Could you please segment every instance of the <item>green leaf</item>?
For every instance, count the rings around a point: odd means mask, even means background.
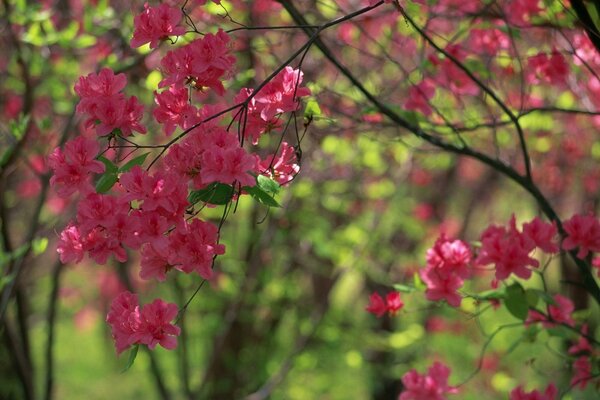
[[[531,289],[527,289],[526,291],[525,289],[525,296],[527,300],[527,303],[529,307],[536,307],[537,304],[540,297],[536,290]]]
[[[189,194],[188,199],[189,203],[193,205],[201,201],[216,205],[224,205],[230,202],[234,193],[234,189],[232,186],[217,182],[214,182],[203,189],[194,191]]]
[[[318,103],[315,98],[311,98],[307,101],[304,113],[304,117],[310,119],[314,117],[315,116],[319,116],[323,113],[322,112]]]
[[[477,295],[474,296],[475,299],[480,300],[481,300],[504,299],[506,294],[504,288],[500,289],[492,290],[490,290],[482,292]]]
[[[98,156],[97,159],[102,162],[105,166],[105,171],[109,173],[116,173],[118,170],[118,168],[113,162],[106,158],[102,156]]]
[[[123,373],[129,370],[132,366],[137,356],[139,348],[139,345],[135,344],[130,350],[127,363],[121,372],[122,373]]]
[[[265,191],[271,193],[276,194],[280,191],[280,186],[276,181],[272,179],[262,175],[258,175],[257,178],[257,183],[259,187]]]
[[[394,284],[393,287],[396,291],[404,293],[411,293],[417,291],[417,290],[415,287],[407,285],[401,284]]]
[[[523,321],[527,318],[529,307],[527,302],[527,298],[525,292],[523,288],[520,284],[516,282],[506,288],[506,292],[505,305],[509,312],[515,317]]]
[[[552,296],[546,292],[542,290],[532,288],[527,290],[528,292],[531,291],[536,293],[543,301],[549,305],[554,305],[557,303],[556,302]]]
[[[122,167],[119,170],[119,172],[126,172],[130,170],[135,166],[137,166],[142,165],[147,157],[150,153],[145,153],[133,159],[128,162]]]
[[[256,200],[260,203],[270,207],[276,207],[280,208],[281,206],[271,195],[262,189],[258,186],[251,187],[247,186],[242,188]]]
[[[48,238],[46,237],[41,237],[33,240],[32,247],[33,252],[34,256],[37,256],[45,252],[47,248],[48,244]]]
[[[119,179],[118,178],[116,174],[117,173],[107,172],[106,173],[102,175],[96,184],[96,192],[99,193],[105,193],[109,191],[117,181]]]

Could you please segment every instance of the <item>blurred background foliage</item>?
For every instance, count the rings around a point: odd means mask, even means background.
[[[475,242],[488,223],[504,224],[514,212],[520,222],[539,214],[534,201],[513,183],[475,161],[445,154],[385,121],[315,48],[303,59],[304,82],[312,89],[311,121],[301,143],[301,173],[277,198],[284,208],[272,210],[243,197],[220,233],[228,252],[216,261],[217,278],[202,288],[189,307],[182,322],[185,328],[176,351],[155,350],[158,370],[172,398],[233,399],[395,399],[401,389],[400,377],[413,367],[423,372],[433,360],[443,360],[453,369],[451,384],[467,381],[459,399],[505,399],[512,388],[525,382],[529,390],[553,382],[565,386],[571,376],[558,352],[566,343],[559,335],[520,327],[495,330],[518,321],[504,309],[465,300],[460,310],[426,302],[415,272],[425,263],[425,253],[441,232]],[[55,399],[159,398],[148,353],[141,352],[131,369],[122,374],[128,355],[116,357],[105,319],[108,304],[130,280],[145,302],[159,296],[182,305],[201,282],[199,277],[171,275],[165,285],[139,281],[136,257],[126,264],[59,266],[55,252],[57,234],[71,217],[77,202],[64,202],[48,191],[44,155],[81,129],[73,111],[77,101],[72,88],[77,78],[105,65],[128,75],[127,91],[138,96],[150,110],[160,73],[154,69],[169,45],[165,44],[154,54],[129,48],[134,13],[141,11],[143,2],[105,0],[49,1],[3,0],[3,6],[15,33],[12,39],[4,20],[1,47],[2,160],[7,160],[18,149],[18,158],[2,176],[3,234],[24,247],[1,253],[0,266],[23,258],[25,271],[16,286],[18,299],[4,318],[0,351],[0,398],[25,398],[12,348],[29,342],[30,376],[38,398],[46,391],[50,310],[55,308],[53,394]],[[322,34],[325,42],[379,99],[441,137],[452,137],[452,130],[440,119],[402,110],[409,86],[418,82],[430,67],[426,51],[415,53],[419,38],[389,6]],[[541,186],[563,215],[580,210],[597,210],[598,185],[589,176],[597,173],[600,144],[588,116],[533,112],[521,118]],[[432,101],[449,121],[472,128],[465,141],[519,167],[519,147],[509,125],[475,128],[498,114],[494,106],[482,98],[458,98],[446,90],[439,90]],[[306,40],[300,30],[235,32],[239,72],[228,83],[233,90],[257,84]],[[203,32],[235,26],[232,19],[251,26],[293,24],[288,13],[277,3],[266,0],[253,2],[223,1],[224,8],[210,4],[190,14]],[[416,289],[402,295],[406,307],[398,316],[378,319],[364,311],[372,292],[386,293],[399,283]],[[312,23],[322,23],[365,5],[367,1],[298,1],[301,13]],[[470,67],[495,88],[506,88],[496,69],[520,61],[512,56],[490,60],[473,53]],[[583,101],[573,86],[557,94],[548,88],[526,88],[560,107],[573,108]],[[548,30],[562,26],[568,37],[575,19],[554,1],[546,1]],[[552,293],[563,289],[560,282],[572,267],[563,258],[552,259],[547,277]],[[535,51],[550,33],[513,30],[523,53]],[[598,323],[598,309],[584,297],[578,304],[581,320],[588,319],[593,333]],[[474,25],[474,18],[464,18],[453,25],[454,41],[460,42]],[[164,140],[148,111],[146,144]],[[407,8],[421,24],[431,18],[410,1]],[[595,399],[594,388],[565,396],[572,399]],[[280,131],[260,142],[264,148],[277,147]],[[204,217],[218,222],[222,209],[206,209]],[[572,65],[575,78],[584,80],[588,71]],[[486,290],[488,275],[468,291]],[[26,130],[29,136],[23,148],[16,147]],[[216,101],[199,92],[196,101]],[[284,138],[296,145],[293,131]],[[34,240],[27,241],[35,220]]]

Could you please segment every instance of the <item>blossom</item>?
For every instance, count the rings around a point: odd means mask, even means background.
[[[152,351],[159,343],[163,348],[171,350],[175,348],[177,344],[176,338],[180,333],[180,328],[170,323],[177,316],[178,308],[176,304],[171,303],[167,303],[160,299],[156,299],[151,303],[146,305],[141,309],[139,329],[135,332],[134,336],[139,343],[147,345]]]
[[[530,392],[525,392],[523,388],[519,386],[511,391],[509,400],[555,400],[558,392],[554,384],[550,383],[547,387],[544,393],[540,393],[537,389]]]
[[[279,154],[276,156],[275,154],[268,156],[264,160],[260,160],[259,167],[260,173],[273,178],[281,185],[284,185],[291,181],[299,171],[300,167],[297,163],[298,161],[294,147],[290,145],[286,142],[282,142],[280,148]]]
[[[373,292],[370,297],[370,304],[364,309],[367,311],[374,314],[378,317],[382,317],[387,311],[387,306],[383,298],[377,292]]]
[[[464,280],[456,275],[449,275],[445,276],[441,274],[439,270],[435,268],[428,267],[420,272],[420,276],[427,287],[425,294],[428,300],[433,301],[445,300],[450,305],[454,307],[460,306],[462,299],[461,295],[457,291],[464,285]]]
[[[387,312],[391,315],[395,315],[404,305],[400,297],[400,293],[396,291],[387,293],[385,300],[376,292],[373,292],[370,297],[370,304],[364,309],[371,313],[376,315],[377,317],[381,317]]]
[[[534,322],[542,322],[543,326],[547,328],[551,328],[557,324],[565,324],[570,326],[574,326],[574,321],[572,317],[572,314],[574,310],[574,305],[571,300],[557,293],[553,298],[556,303],[548,305],[548,318],[539,312],[534,310],[529,311],[528,317],[526,323],[527,324]]]
[[[562,84],[566,83],[566,79],[569,72],[569,68],[564,56],[555,50],[550,56],[545,53],[540,53],[529,58],[527,68],[529,72],[528,79],[530,83],[538,83],[543,82],[551,84]]]
[[[55,149],[48,158],[48,164],[54,173],[50,180],[51,185],[60,197],[67,197],[77,191],[85,193],[91,192],[93,189],[90,183],[90,173],[103,173],[105,168],[103,164],[95,159],[99,151],[99,145],[97,141],[80,136],[65,143],[64,152],[59,148]]]
[[[497,28],[490,28],[488,29],[471,29],[469,33],[470,37],[470,43],[473,48],[481,51],[490,56],[494,56],[501,50],[510,48],[510,40],[507,34]]]
[[[57,253],[59,253],[60,261],[64,264],[72,262],[78,263],[83,259],[84,251],[82,240],[79,230],[76,225],[70,224],[61,232],[59,242],[57,246]]]
[[[535,249],[536,243],[530,238],[517,229],[514,214],[510,221],[508,229],[497,226],[490,226],[482,233],[481,238],[482,246],[476,262],[479,265],[495,264],[496,274],[496,279],[503,280],[508,278],[512,274],[524,279],[529,279],[531,276],[531,270],[527,267],[539,267],[539,262],[528,255]]]
[[[536,216],[531,222],[523,224],[523,234],[528,238],[533,241],[538,248],[547,253],[556,253],[560,250],[555,240],[554,240],[557,234],[557,229],[554,223],[548,223],[544,222]]]
[[[428,79],[425,79],[418,84],[410,87],[404,107],[408,110],[416,110],[427,116],[431,115],[432,110],[429,102],[433,97],[435,93],[435,87],[432,81]]]
[[[155,102],[159,106],[153,110],[153,115],[157,122],[163,125],[164,132],[169,137],[178,125],[183,129],[187,129],[201,121],[198,113],[198,109],[189,103],[189,96],[188,89],[183,87],[179,88],[171,86],[160,93],[155,92]]]
[[[592,365],[589,357],[581,356],[573,363],[573,367],[574,371],[573,376],[571,380],[570,385],[576,387],[580,389],[584,389],[593,377],[592,372]]]
[[[185,34],[185,28],[178,26],[182,18],[182,14],[181,10],[163,3],[156,7],[151,7],[145,2],[143,12],[134,18],[134,25],[135,29],[131,41],[131,47],[136,48],[150,42],[150,49],[157,47],[159,42],[171,36],[180,35]]]
[[[137,296],[127,291],[118,295],[111,304],[110,309],[107,315],[106,320],[111,327],[112,336],[115,342],[117,354],[121,353],[137,341],[134,335],[138,332],[141,324],[140,311]]]
[[[126,291],[119,294],[112,302],[106,320],[110,327],[118,355],[133,344],[144,344],[153,350],[158,344],[167,349],[174,349],[177,343],[176,338],[180,333],[180,328],[170,323],[176,316],[178,312],[177,304],[167,303],[160,299],[156,299],[151,303],[142,307],[139,306],[138,299],[135,294]]]
[[[404,390],[400,394],[398,400],[445,400],[447,394],[454,394],[458,393],[458,389],[448,385],[448,378],[450,374],[450,369],[442,363],[436,361],[428,370],[426,374],[419,374],[415,369],[411,370],[402,377],[402,382],[404,386]]]
[[[572,250],[578,247],[579,249],[577,256],[582,259],[586,257],[589,252],[595,252],[600,251],[600,223],[597,218],[591,215],[581,215],[577,214],[572,217],[563,224],[567,237],[563,240],[562,247],[565,250]]]
[[[449,240],[442,234],[436,241],[433,247],[427,251],[426,258],[428,267],[437,269],[438,273],[442,276],[447,276],[454,274],[464,279],[469,277],[470,273],[468,268],[472,257],[469,245],[461,240]]]
[[[230,54],[230,36],[221,29],[216,34],[208,33],[201,38],[197,39],[186,45],[171,51],[162,59],[161,64],[165,78],[159,83],[159,87],[166,87],[172,85],[178,88],[191,81],[197,89],[211,88],[221,95],[225,92],[221,79],[232,72],[235,57]]]

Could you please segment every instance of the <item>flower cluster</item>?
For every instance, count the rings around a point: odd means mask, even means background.
[[[118,295],[111,304],[106,320],[111,327],[112,335],[115,341],[117,353],[120,354],[132,345],[143,344],[153,349],[159,344],[166,349],[174,349],[177,345],[176,337],[180,334],[180,328],[170,323],[177,316],[178,310],[177,305],[157,299],[150,303],[140,308],[137,296],[127,291]]]
[[[96,132],[99,136],[107,135],[118,129],[124,137],[131,135],[133,131],[145,134],[146,128],[140,123],[143,113],[143,107],[135,95],[127,98],[121,92],[127,84],[126,76],[122,73],[115,75],[110,68],[104,68],[97,74],[92,72],[85,77],[80,77],[78,82],[75,86],[75,91],[81,99],[77,106],[77,113],[87,114],[86,126],[91,127],[95,126]]]
[[[158,46],[159,42],[166,39],[170,36],[178,36],[185,33],[185,28],[177,25],[181,22],[182,16],[181,10],[164,3],[156,7],[151,7],[145,3],[143,12],[135,17],[134,22],[135,29],[130,43],[132,48],[136,48],[150,42],[150,48],[154,48]]]
[[[532,273],[530,267],[538,268],[539,262],[529,255],[537,248],[548,253],[558,252],[558,247],[554,240],[557,230],[554,224],[543,222],[537,217],[529,223],[524,224],[522,232],[517,229],[514,214],[507,228],[493,225],[487,228],[481,235],[481,249],[475,263],[482,266],[494,263],[496,280],[505,280],[512,274],[523,279],[529,279]]]
[[[370,304],[364,309],[367,311],[374,314],[378,317],[382,317],[386,312],[390,315],[395,315],[404,305],[400,297],[400,293],[395,291],[387,293],[385,300],[375,291],[370,297]]]
[[[230,45],[231,37],[221,29],[216,34],[208,33],[201,38],[197,39],[186,45],[168,52],[161,62],[162,70],[165,78],[159,83],[159,87],[173,86],[179,88],[191,83],[197,89],[210,88],[222,96],[225,91],[222,80],[232,72],[235,58],[231,53]]]
[[[245,136],[252,140],[252,144],[257,144],[261,135],[268,132],[281,124],[277,116],[282,113],[298,110],[298,99],[310,95],[310,89],[300,86],[302,82],[303,76],[302,72],[287,66],[269,82],[255,94],[251,89],[243,88],[235,98],[236,102],[247,102],[247,113],[239,119],[245,121],[246,125]]]
[[[402,382],[404,386],[404,390],[400,394],[398,400],[446,400],[448,394],[454,394],[458,393],[458,389],[448,385],[448,380],[450,373],[450,369],[440,362],[436,362],[428,369],[427,374],[419,374],[415,369],[411,370],[402,377]]]
[[[463,286],[464,280],[469,278],[471,273],[469,269],[472,257],[472,254],[468,244],[460,240],[451,240],[442,235],[436,242],[433,247],[427,251],[427,267],[420,272],[421,278],[427,287],[426,294],[427,299],[433,301],[444,300],[450,305],[456,307],[460,305],[462,297],[456,291]]]
[[[159,167],[154,170],[141,168],[147,154],[132,159],[119,168],[111,151],[102,153],[99,142],[80,135],[49,155],[48,163],[54,174],[49,183],[63,199],[78,193],[77,215],[60,234],[57,250],[63,263],[80,262],[87,255],[98,264],[105,264],[112,257],[121,262],[128,260],[128,249],[141,253],[139,276],[143,279],[165,281],[169,272],[195,273],[204,279],[212,279],[215,258],[225,253],[225,246],[219,243],[219,229],[214,223],[202,220],[190,209],[195,206],[197,193],[217,186],[230,188],[229,202],[257,184],[257,175],[264,175],[280,185],[289,183],[299,171],[295,148],[282,140],[275,154],[267,155],[264,159],[243,147],[244,139],[249,137],[255,146],[260,136],[280,126],[281,114],[298,110],[300,98],[310,95],[310,90],[302,86],[302,71],[287,66],[255,92],[245,87],[237,97],[238,107],[248,118],[238,120],[240,131],[232,134],[217,115],[223,113],[223,105],[204,104],[201,108],[192,105],[192,90],[211,90],[222,96],[225,91],[224,80],[231,76],[235,60],[229,34],[219,30],[168,52],[159,63],[163,77],[155,94],[153,116],[168,137],[179,128],[188,131],[165,146],[165,155],[151,164]],[[122,93],[128,81],[124,74],[105,69],[80,77],[74,91],[81,97],[76,112],[86,115],[85,127],[94,128],[97,136],[108,136],[109,148],[119,146],[117,138],[147,131],[141,123],[143,108],[135,96],[127,97]],[[134,294],[122,293],[114,302],[107,319],[112,328],[118,354],[133,344],[142,344],[154,348],[157,343],[168,349],[174,348],[179,329],[169,324],[177,312],[177,306],[158,300],[140,309]],[[171,0],[154,7],[145,4],[143,11],[135,17],[132,48],[148,43],[152,49],[168,37],[182,35],[186,30],[180,26],[182,13]],[[399,298],[390,302],[390,312],[394,312],[402,306]],[[93,174],[103,174],[96,182],[96,188],[92,184]],[[210,203],[210,196],[201,199]]]

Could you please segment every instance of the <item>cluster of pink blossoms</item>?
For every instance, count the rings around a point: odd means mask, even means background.
[[[450,373],[450,369],[440,362],[436,362],[428,369],[427,374],[419,374],[415,369],[411,370],[402,377],[402,382],[404,386],[404,390],[400,394],[398,400],[446,400],[448,394],[454,394],[458,393],[458,389],[448,385],[448,380]]]
[[[243,88],[234,99],[237,103],[247,102],[247,113],[239,117],[239,121],[244,121],[246,125],[245,137],[251,139],[253,144],[257,144],[261,135],[268,132],[272,129],[280,126],[281,122],[277,116],[282,113],[294,111],[298,108],[298,103],[297,99],[303,97],[310,95],[310,90],[305,87],[301,87],[303,76],[302,72],[289,67],[286,67],[261,89],[258,93],[254,94],[252,89]]]
[[[239,120],[243,134],[231,133],[214,116],[222,111],[222,106],[205,104],[201,109],[192,105],[189,90],[212,90],[220,95],[224,94],[223,80],[230,76],[236,58],[231,53],[231,37],[221,29],[215,34],[209,34],[167,53],[160,64],[164,77],[159,86],[164,90],[155,93],[154,117],[168,137],[178,128],[188,131],[183,139],[172,144],[154,172],[141,168],[145,156],[141,156],[120,168],[107,158],[100,158],[101,148],[98,141],[81,136],[67,142],[63,149],[57,148],[48,159],[54,174],[50,184],[62,198],[78,193],[77,217],[61,232],[57,250],[63,263],[81,262],[86,254],[97,263],[105,265],[111,256],[122,263],[128,259],[127,249],[137,251],[141,256],[139,275],[144,280],[166,281],[168,272],[196,273],[205,279],[212,279],[214,258],[225,253],[225,246],[219,243],[219,229],[214,223],[189,217],[190,191],[207,190],[215,184],[230,186],[232,198],[256,185],[258,175],[267,176],[282,185],[288,183],[299,171],[294,147],[283,141],[276,152],[263,159],[243,148],[244,137],[253,137],[252,144],[257,144],[259,136],[280,125],[281,113],[298,110],[300,98],[311,93],[302,84],[302,72],[286,66],[256,93],[243,88],[237,100],[248,118]],[[108,136],[111,144],[115,135],[130,136],[134,131],[145,134],[146,130],[141,124],[143,109],[135,97],[126,98],[122,92],[127,83],[125,76],[104,67],[100,72],[81,77],[74,88],[80,97],[77,112],[86,116],[85,126],[94,127],[98,136]],[[175,347],[179,329],[169,323],[177,314],[177,306],[158,299],[140,309],[136,296],[124,291],[114,301],[107,319],[111,326],[118,354],[135,343],[154,348],[157,343],[170,350]],[[135,31],[131,43],[134,48],[149,43],[152,49],[166,38],[183,34],[181,9],[173,7],[173,2],[166,2],[156,7],[146,4],[142,13],[135,18]],[[103,174],[94,188],[91,181],[94,174]]]
[[[145,134],[146,128],[140,123],[143,113],[143,106],[134,95],[127,98],[121,92],[128,83],[123,73],[115,75],[113,71],[104,67],[98,74],[91,73],[85,77],[80,77],[78,82],[75,86],[75,91],[81,99],[76,109],[77,113],[86,114],[88,118],[85,123],[87,128],[95,126],[96,132],[99,136],[104,136],[118,129],[125,136],[131,135],[133,131]]]
[[[370,304],[364,309],[367,311],[374,314],[378,317],[382,317],[386,312],[392,316],[396,314],[404,305],[400,297],[400,293],[395,291],[387,293],[385,300],[375,291],[370,297]]]
[[[530,222],[523,225],[522,232],[517,229],[514,214],[509,223],[508,228],[501,226],[492,225],[483,232],[480,239],[482,244],[479,254],[476,260],[476,264],[482,266],[494,264],[496,280],[505,280],[512,274],[523,279],[530,279],[532,272],[529,267],[537,268],[540,264],[537,260],[531,257],[531,253],[537,248],[549,254],[557,253],[559,248],[556,242],[557,230],[554,224],[544,222],[536,217]]]
[[[118,295],[112,303],[106,321],[111,325],[113,337],[115,341],[117,353],[121,353],[133,345],[144,344],[153,349],[159,344],[166,349],[174,349],[177,345],[176,336],[180,335],[180,328],[170,323],[177,316],[178,310],[177,305],[157,299],[141,308],[136,295],[126,291]]]
[[[449,240],[443,234],[436,242],[433,247],[426,252],[427,267],[420,272],[421,278],[427,287],[426,292],[427,299],[433,301],[444,300],[450,305],[456,307],[460,305],[462,298],[456,291],[463,286],[464,280],[469,278],[471,274],[470,269],[472,254],[468,244],[460,240]]]
[[[182,16],[181,10],[170,6],[164,3],[156,7],[151,7],[145,3],[143,12],[135,17],[134,22],[135,30],[130,43],[132,48],[136,48],[150,42],[150,49],[154,48],[158,46],[159,42],[166,39],[170,36],[185,34],[185,28],[177,25],[181,22]]]

